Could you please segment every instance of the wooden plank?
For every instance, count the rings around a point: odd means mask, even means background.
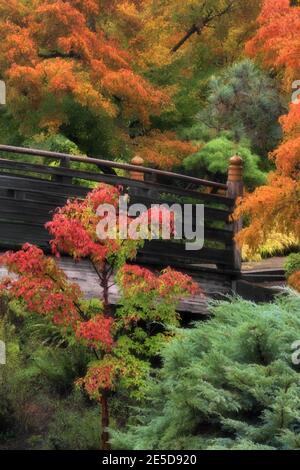
[[[51,218],[50,208],[64,204],[68,197],[84,197],[90,189],[86,187],[70,184],[62,184],[48,180],[20,175],[12,175],[1,173],[0,178],[0,216],[1,233],[0,237],[2,244],[21,244],[27,241],[41,245],[47,245],[49,237],[42,224]],[[130,188],[138,189],[139,193],[131,196],[130,203],[137,202],[152,204],[156,202],[173,204],[165,199],[165,195],[180,195],[186,197],[191,197],[197,201],[205,202],[205,217],[212,217],[212,220],[227,220],[231,211],[206,206],[210,204],[220,204],[230,208],[233,202],[230,198],[222,196],[206,194],[169,186],[137,181],[111,175],[104,175],[87,172],[80,172],[66,168],[54,168],[41,165],[22,164],[20,168],[27,171],[39,168],[43,171],[52,175],[60,174],[67,176],[74,175],[79,178],[87,177],[104,179],[111,184],[124,183],[123,186],[130,185]],[[198,251],[186,251],[184,245],[170,241],[151,241],[151,247],[147,241],[140,255],[149,263],[156,263],[157,259],[161,259],[166,265],[173,265],[179,261],[184,265],[196,264],[206,262],[210,264],[220,264],[231,267],[233,263],[232,247],[233,243],[231,230],[227,230],[211,227],[205,223],[205,239],[220,242],[230,249],[205,248]],[[4,196],[10,193],[23,200],[10,199]],[[24,222],[16,227],[17,222]],[[2,161],[3,165],[8,163]]]
[[[261,284],[257,283],[248,282],[243,280],[238,280],[237,282],[236,293],[243,298],[250,301],[258,303],[262,303],[273,302],[276,295],[283,293],[282,286],[278,285],[279,286],[273,286],[267,287]]]
[[[0,158],[0,169],[21,171],[25,173],[34,173],[50,175],[64,176],[73,177],[74,172],[81,173],[86,173],[92,177],[86,179],[91,179],[101,173],[93,172],[86,172],[83,170],[73,169],[68,166],[60,165],[62,166],[49,166],[45,164],[41,164],[33,163],[22,162]]]
[[[0,238],[1,246],[16,245],[21,245],[27,242],[36,244],[38,245],[42,244],[44,245],[49,243],[50,236],[46,230],[43,225],[31,223],[10,222],[6,221],[0,220]]]
[[[149,262],[152,258],[153,265],[161,261],[167,264],[174,260],[175,261],[179,259],[186,264],[205,262],[215,264],[220,263],[227,266],[231,266],[233,258],[232,251],[233,250],[206,248],[196,251],[187,251],[184,244],[175,243],[171,241],[152,240],[150,241],[146,241],[144,246],[140,251],[141,255],[145,255]]]
[[[30,214],[31,213],[36,213],[41,215],[48,212],[55,210],[57,206],[43,201],[38,203],[34,201],[29,201],[23,200],[21,201],[13,198],[7,197],[0,197],[0,210],[15,212],[20,211]]]
[[[232,212],[214,208],[209,207],[205,206],[205,219],[216,222],[222,221],[220,222],[228,222],[228,219]]]
[[[50,220],[51,220],[51,215],[47,215],[47,213],[43,214],[44,215],[34,214],[27,214],[20,212],[13,213],[11,212],[7,212],[0,210],[0,220],[3,224],[5,220],[5,222],[10,223],[8,222],[17,223],[27,223],[35,225],[37,224],[39,225],[43,225]]]
[[[75,197],[79,196],[84,197],[89,190],[89,188],[73,185],[63,185],[58,183],[52,182],[45,180],[32,178],[24,178],[18,177],[8,176],[1,174],[0,179],[0,189],[13,189],[17,191],[21,191],[27,194],[35,193],[39,194],[54,195],[69,197]]]
[[[1,250],[19,250],[25,243],[29,243],[33,245],[35,245],[44,250],[45,253],[50,253],[51,249],[50,248],[49,241],[44,239],[37,239],[36,237],[28,236],[25,242],[19,234],[15,234],[14,238],[13,236],[7,238],[1,237]]]
[[[53,214],[56,208],[56,205],[51,205],[43,203],[32,202],[30,201],[5,198],[0,198],[0,219],[10,221],[17,221],[30,222],[36,224],[43,224],[52,219]]]
[[[205,240],[209,240],[221,242],[227,245],[227,246],[231,246],[233,243],[233,235],[231,231],[227,230],[218,229],[212,228],[205,226],[204,229],[204,238]]]
[[[284,266],[287,260],[287,257],[281,256],[282,257],[278,256],[258,261],[249,261],[243,262],[242,269],[244,271],[248,271],[255,272],[273,270],[280,271],[284,271]]]
[[[280,272],[276,273],[272,273],[262,272],[258,274],[244,273],[241,277],[241,279],[246,281],[249,282],[254,282],[254,283],[279,281],[279,282],[283,281],[287,281],[285,274]]]
[[[9,206],[4,209],[6,210],[0,209],[0,220],[13,223],[22,222],[26,223],[30,223],[34,225],[43,225],[52,219],[52,214],[47,211],[43,214],[28,211],[19,207],[14,210],[9,209]],[[218,242],[230,247],[233,243],[231,232],[223,230],[210,229],[205,227],[204,232],[204,238],[207,242],[209,240]]]
[[[146,256],[148,260],[154,263],[159,260],[167,265],[179,259],[186,264],[205,262],[212,263],[221,263],[225,265],[230,266],[232,262],[232,252],[229,250],[222,250],[207,248],[197,251],[186,251],[184,244],[180,244],[165,240],[154,240],[145,242],[144,248],[140,250],[140,254]],[[36,223],[28,223],[10,222],[6,220],[0,220],[0,238],[1,244],[6,246],[9,242],[13,245],[20,245],[26,242],[46,245],[50,239],[50,236],[43,226]]]
[[[146,196],[142,195],[136,196],[130,196],[130,204],[134,204],[139,203],[144,204],[148,208],[150,208],[152,204],[166,204],[170,206],[170,207],[174,204],[179,204],[180,207],[183,208],[184,203],[175,201],[173,200],[155,197]],[[219,221],[228,222],[230,216],[232,212],[231,210],[219,209],[213,208],[207,205],[206,204],[204,208],[205,212],[205,220]]]
[[[80,155],[81,156],[42,150],[29,148],[23,148],[14,146],[0,145],[0,151],[8,152],[9,153],[30,155],[62,160],[67,159],[72,161],[95,164],[98,167],[105,167],[123,169],[121,170],[139,172],[146,174],[161,176],[195,184],[198,186],[204,186],[223,190],[227,190],[227,185],[221,183],[204,180],[189,176],[156,169],[129,164],[116,162],[107,160],[102,160],[99,158],[93,158]]]
[[[21,192],[19,195],[23,196],[23,200],[27,201],[28,202],[42,203],[44,202],[55,207],[55,208],[64,206],[69,198],[68,196],[57,196],[54,194],[39,193],[37,192],[29,193],[25,193]],[[16,191],[16,196],[18,196],[18,191],[17,193]]]
[[[151,182],[139,181],[113,175],[107,175],[65,168],[45,167],[43,165],[15,163],[15,166],[11,164],[9,160],[2,160],[2,165],[7,165],[13,168],[26,171],[35,172],[43,171],[48,174],[69,176],[92,181],[105,182],[109,184],[126,186],[148,190],[155,190],[160,193],[168,193],[192,197],[208,202],[220,204],[230,207],[232,207],[234,203],[232,199],[225,196],[200,192],[192,190],[187,190],[166,185],[159,184]]]
[[[228,294],[231,292],[231,282],[229,276],[225,276],[212,270],[204,270],[197,272],[187,269],[183,271],[192,277],[194,281],[203,289],[207,297],[205,300],[198,295],[183,299],[178,303],[177,311],[183,313],[208,314],[207,303],[207,299],[214,298],[219,298]],[[79,263],[75,263],[72,258],[63,256],[58,261],[60,268],[64,270],[68,278],[72,282],[76,282],[80,287],[84,294],[85,298],[103,298],[103,290],[101,286],[99,277],[94,268],[93,264],[88,260],[83,260]],[[120,293],[112,275],[109,283],[111,286],[109,290],[109,304],[116,305],[119,303]],[[0,278],[6,276],[7,272],[5,268],[0,267]],[[159,270],[153,269],[156,273]]]
[[[209,193],[205,193],[194,190],[189,190],[185,189],[151,182],[152,183],[148,183],[144,182],[135,180],[136,181],[129,180],[128,187],[134,187],[149,190],[153,194],[161,195],[174,194],[179,196],[188,197],[204,203],[218,204],[219,205],[228,207],[232,209],[235,203],[234,199],[228,198],[227,196],[223,196]]]
[[[235,201],[232,199],[225,196],[198,191],[194,190],[190,190],[169,185],[143,181],[133,180],[122,178],[122,184],[128,187],[130,197],[145,197],[152,198],[159,197],[159,201],[163,195],[165,202],[171,197],[166,195],[175,195],[192,199],[195,199],[199,203],[203,203],[224,206],[232,211]],[[140,191],[135,195],[136,189],[145,191],[143,195],[143,191]],[[131,188],[134,188],[134,193],[130,192]]]
[[[34,203],[39,204],[47,204],[53,206],[54,208],[61,207],[65,204],[69,197],[68,195],[58,195],[54,192],[51,194],[35,191],[31,192],[8,188],[6,189],[1,189],[1,175],[0,177],[0,197],[7,198],[13,200],[17,200],[20,205],[20,201],[25,201]],[[27,179],[24,175],[21,179],[27,181]],[[42,181],[39,179],[35,179],[35,181]],[[84,197],[82,196],[78,196],[79,199]],[[15,175],[11,175],[9,176],[15,177]]]

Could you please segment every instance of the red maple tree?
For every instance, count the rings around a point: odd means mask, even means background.
[[[17,276],[4,279],[0,286],[0,292],[10,299],[16,299],[22,302],[25,310],[45,317],[60,327],[62,334],[68,339],[72,338],[81,343],[93,352],[95,358],[88,366],[86,376],[78,379],[76,383],[84,388],[89,396],[101,404],[102,414],[102,426],[101,449],[109,449],[109,437],[107,429],[109,425],[109,395],[120,387],[127,389],[135,396],[141,396],[143,382],[149,371],[151,357],[158,353],[160,345],[170,337],[168,330],[149,336],[140,323],[152,324],[177,325],[179,318],[175,308],[181,297],[201,293],[200,287],[188,276],[168,268],[158,275],[141,266],[129,265],[125,262],[135,257],[138,248],[143,244],[142,240],[123,240],[117,237],[99,239],[97,235],[97,225],[102,216],[97,214],[97,207],[101,204],[109,203],[116,207],[120,193],[120,189],[105,185],[100,185],[83,200],[68,201],[64,207],[57,210],[51,222],[46,225],[53,237],[51,244],[54,254],[67,253],[77,260],[88,257],[94,264],[98,272],[103,293],[102,299],[95,304],[86,300],[79,286],[69,281],[66,275],[58,266],[54,257],[47,257],[40,248],[27,244],[18,253],[8,252],[1,256],[0,263]],[[115,275],[121,296],[118,308],[113,312],[109,299],[109,289]],[[150,216],[150,220],[156,219],[160,227],[164,220],[157,209]]]

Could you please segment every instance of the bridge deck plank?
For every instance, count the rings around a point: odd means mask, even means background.
[[[59,261],[59,265],[66,273],[70,281],[78,283],[86,298],[102,298],[102,289],[99,282],[99,277],[92,263],[87,260],[83,260],[79,263],[75,263],[71,258],[63,257]],[[208,298],[220,298],[227,295],[231,292],[231,284],[228,279],[216,272],[207,277],[204,265],[203,272],[184,271],[192,276],[195,281],[199,284],[206,294]],[[182,300],[178,306],[178,312],[187,312],[196,315],[206,315],[209,313],[207,305],[207,300],[198,295]],[[120,296],[116,285],[114,282],[109,293],[109,301],[111,305],[117,305]],[[0,267],[0,279],[8,275],[6,268]]]

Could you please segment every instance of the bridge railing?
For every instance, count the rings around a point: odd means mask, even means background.
[[[185,240],[155,240],[147,242],[139,254],[139,261],[158,265],[185,266],[196,267],[203,264],[216,265],[223,270],[240,271],[240,257],[234,241],[234,234],[241,227],[229,221],[235,202],[235,198],[241,194],[242,183],[236,180],[242,179],[241,172],[242,164],[240,160],[232,160],[228,184],[213,182],[185,175],[150,168],[140,165],[141,161],[136,158],[129,164],[88,157],[27,148],[0,145],[0,187],[0,248],[15,248],[27,241],[48,249],[49,236],[43,225],[50,219],[55,208],[64,204],[68,198],[85,196],[93,184],[101,182],[121,186],[124,192],[130,194],[130,203],[143,203],[147,208],[154,204],[193,204],[193,224],[198,223],[196,219],[196,204],[203,204],[205,208],[205,222],[204,226],[205,246],[201,251],[185,251]],[[82,168],[82,163],[88,164],[89,170]],[[30,161],[24,161],[24,155],[30,156]]]

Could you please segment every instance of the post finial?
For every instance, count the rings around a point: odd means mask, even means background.
[[[142,166],[144,165],[144,161],[143,158],[138,155],[136,155],[132,158],[131,163],[133,165]]]
[[[243,181],[243,159],[238,155],[234,155],[234,156],[230,158],[229,163],[228,178],[228,182],[239,182]]]
[[[144,179],[144,173],[135,171],[130,171],[130,175],[131,179],[143,181]],[[143,158],[138,155],[136,155],[132,158],[131,163],[133,165],[138,166],[142,166],[144,165],[144,161]]]

